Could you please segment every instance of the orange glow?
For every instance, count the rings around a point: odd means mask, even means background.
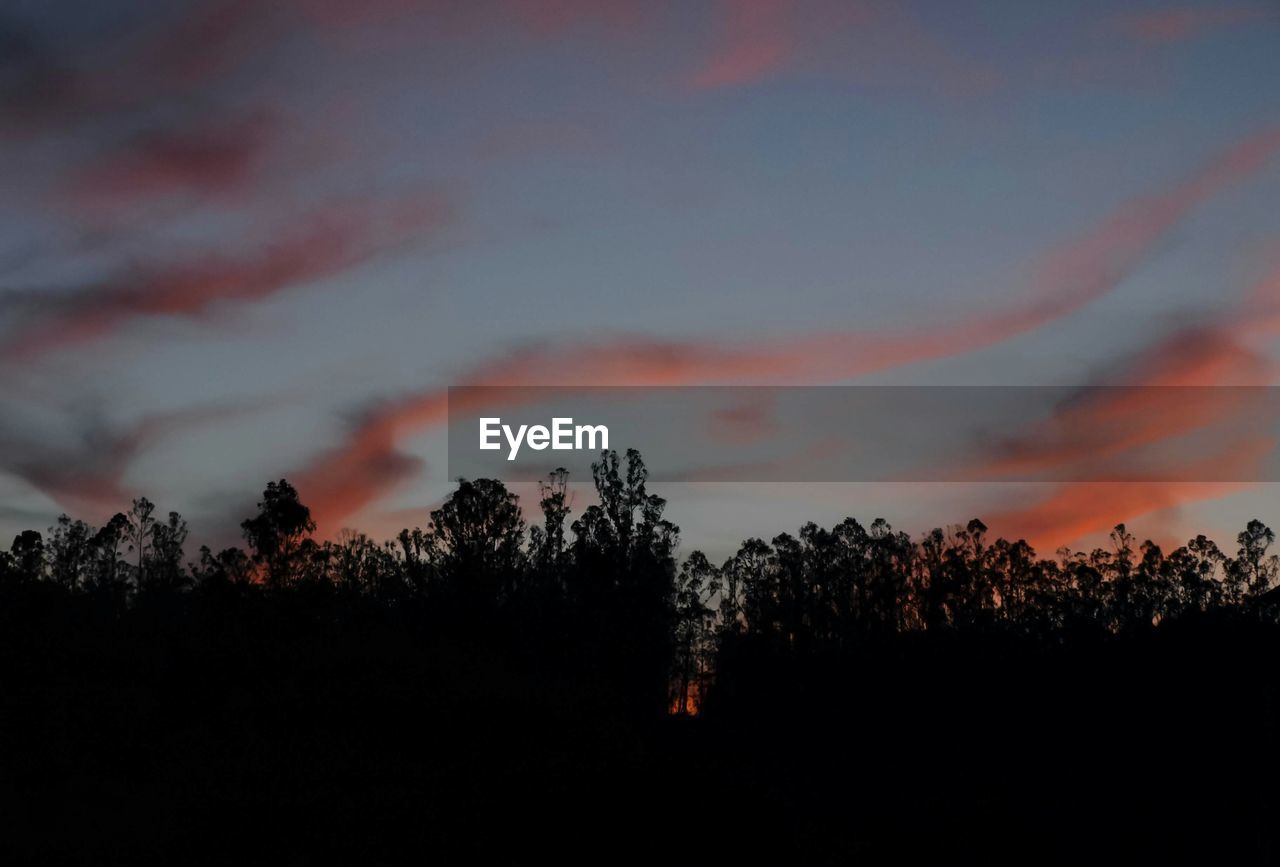
[[[681,698],[678,689],[672,696],[668,709],[669,715],[678,716],[698,716],[700,709],[700,689],[697,681],[689,682],[687,693],[684,698],[683,708],[681,704]]]
[[[1103,391],[1099,400],[1073,406],[1018,443],[1015,452],[992,464],[995,469],[1018,470],[1054,467],[1114,455],[1139,445],[1154,443],[1212,424],[1228,424],[1246,408],[1239,396],[1229,391],[1180,389],[1171,394],[1176,400],[1162,400],[1159,387],[1137,393],[1140,399],[1134,401],[1128,391],[1116,398]],[[1261,281],[1246,297],[1242,304],[1213,324],[1176,331],[1136,357],[1117,379],[1127,384],[1156,386],[1265,385],[1273,381],[1274,364],[1244,344],[1251,339],[1269,336],[1280,330],[1280,318],[1276,315],[1280,276],[1279,270]],[[990,523],[1002,533],[1023,537],[1037,547],[1058,546],[1139,516],[1193,502],[1226,496],[1252,486],[1246,482],[1139,482],[1077,482],[1059,486],[1048,498],[1025,507],[994,515]],[[1218,454],[1186,468],[1186,476],[1245,477],[1258,468],[1274,445],[1268,438],[1241,438]]]
[[[836,382],[895,367],[975,351],[1033,330],[1072,313],[1105,294],[1137,267],[1194,208],[1233,184],[1261,170],[1280,147],[1280,128],[1269,128],[1238,141],[1198,171],[1164,191],[1130,201],[1081,236],[1048,255],[1032,278],[1029,300],[1003,314],[992,315],[986,310],[960,322],[887,333],[830,332],[733,344],[712,341],[682,342],[633,338],[563,349],[539,345],[517,351],[482,365],[456,383],[469,386],[594,385],[687,385],[731,382],[760,384]],[[340,522],[415,476],[422,463],[397,449],[401,436],[447,423],[447,389],[429,389],[366,415],[341,445],[302,468],[300,488],[321,526],[332,533]],[[1201,382],[1216,363],[1248,367],[1249,355],[1229,359],[1221,346],[1200,362],[1199,372],[1171,377],[1176,381]],[[1179,353],[1170,351],[1167,358],[1153,357],[1151,363],[1164,372]],[[1226,341],[1235,347],[1235,330],[1227,332]],[[1164,382],[1153,374],[1146,381]]]

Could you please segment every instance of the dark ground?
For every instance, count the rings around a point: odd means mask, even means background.
[[[739,663],[696,720],[638,712],[616,688],[615,660],[549,641],[539,647],[455,630],[409,611],[332,611],[264,600],[204,605],[188,599],[105,619],[86,601],[52,599],[9,604],[0,635],[0,786],[6,805],[1,842],[11,864],[297,864],[770,863],[1080,864],[1112,861],[1265,864],[1277,859],[1277,670],[1280,630],[1238,616],[1193,619],[1139,638],[1090,640],[1065,649],[1005,637],[906,635],[840,659]]]

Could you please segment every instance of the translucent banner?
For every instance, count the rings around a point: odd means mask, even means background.
[[[708,386],[704,387],[455,387],[449,391],[448,471],[451,477],[533,480],[563,466],[576,478],[587,478],[602,449],[641,451],[654,481],[709,482],[863,482],[1190,481],[1239,482],[1280,480],[1276,443],[1280,390],[1254,386],[1205,387],[1179,386],[1033,387],[875,386],[789,387]]]

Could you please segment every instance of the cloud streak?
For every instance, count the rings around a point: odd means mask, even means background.
[[[1079,472],[1111,459],[1123,465],[1126,455],[1151,444],[1172,443],[1199,430],[1213,429],[1224,444],[1199,460],[1188,460],[1179,474],[1189,479],[1265,478],[1263,463],[1276,447],[1272,439],[1258,434],[1258,405],[1248,394],[1228,388],[1197,388],[1201,386],[1273,384],[1277,366],[1250,343],[1280,334],[1280,270],[1260,282],[1241,304],[1210,324],[1185,327],[1168,334],[1108,374],[1105,384],[1150,386],[1141,390],[1087,389],[1040,428],[1008,443],[992,469],[1023,473],[1044,468],[1076,467]],[[1247,481],[1219,481],[1137,482],[1075,482],[1058,485],[1047,498],[990,516],[990,523],[1004,533],[1023,536],[1036,545],[1069,543],[1086,534],[1109,530],[1114,524],[1182,504],[1224,496],[1251,486]]]
[[[124,482],[127,469],[145,449],[164,437],[190,430],[197,430],[230,417],[262,408],[265,403],[247,402],[187,408],[149,415],[125,425],[113,425],[96,413],[84,413],[59,427],[56,432],[22,428],[11,413],[0,421],[0,470],[19,478],[66,510],[99,518],[126,508],[136,493]]]
[[[264,113],[258,112],[247,116],[228,119],[213,125],[167,128],[141,133],[83,168],[72,184],[68,194],[74,206],[109,207],[132,204],[140,199],[186,194],[220,198],[246,188],[259,167],[271,138],[272,125]]]
[[[477,386],[574,385],[676,385],[745,382],[764,384],[791,382],[834,382],[906,364],[968,353],[1037,329],[1072,313],[1106,294],[1150,255],[1164,237],[1197,206],[1261,170],[1280,147],[1280,130],[1269,129],[1237,142],[1199,170],[1164,191],[1127,203],[1088,232],[1050,254],[1033,276],[1028,299],[1004,314],[980,315],[959,322],[892,333],[839,332],[732,344],[712,341],[664,341],[635,338],[573,347],[532,346],[511,353],[464,374],[455,384]],[[422,462],[398,449],[399,440],[409,433],[441,425],[447,420],[447,390],[429,389],[361,413],[343,442],[304,467],[298,479],[322,526],[332,527],[420,472]]]
[[[38,135],[70,125],[111,120],[170,103],[175,106],[213,87],[248,58],[268,47],[279,34],[280,17],[252,0],[201,0],[183,5],[175,14],[146,21],[140,37],[125,29],[97,36],[93,42],[54,38],[12,21],[0,25],[0,45],[8,49],[0,58],[0,120],[9,134]]]
[[[25,362],[53,351],[71,349],[102,338],[141,318],[160,316],[192,318],[202,316],[221,303],[259,301],[289,288],[344,272],[392,248],[442,228],[451,219],[451,209],[439,195],[431,192],[383,202],[338,203],[318,208],[304,216],[269,244],[236,256],[208,255],[166,264],[152,264],[92,284],[65,291],[12,291],[0,296],[0,309],[25,317],[22,325],[0,342],[0,361]]]
[[[1277,11],[1262,4],[1241,4],[1235,5],[1170,7],[1136,15],[1123,15],[1114,20],[1114,27],[1128,37],[1141,42],[1157,44],[1175,44],[1190,41],[1213,32],[1268,19],[1277,20]]]
[[[688,86],[695,91],[745,85],[765,78],[787,63],[791,59],[794,49],[790,18],[791,4],[785,0],[719,0],[715,25],[718,31],[714,48],[699,70],[688,79]]]

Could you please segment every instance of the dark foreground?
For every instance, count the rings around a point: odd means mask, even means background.
[[[241,524],[247,545],[185,562],[186,523],[175,513],[162,522],[144,498],[99,529],[64,516],[47,534],[23,532],[0,561],[0,864],[542,864],[546,863],[1009,864],[1153,863],[1268,864],[1280,859],[1277,676],[1280,665],[1280,566],[1271,529],[1252,520],[1227,552],[1202,535],[1168,553],[1116,526],[1105,548],[1041,558],[1022,540],[989,539],[980,520],[913,539],[877,520],[748,540],[719,567],[697,551],[677,559],[678,528],[662,517],[665,501],[646,491],[643,461],[606,452],[592,470],[598,500],[572,521],[565,473],[541,487],[541,522],[529,528],[516,497],[494,480],[463,481],[427,524],[381,546],[359,533],[317,542],[310,513],[286,480],[267,485],[257,515]]]
[[[8,601],[0,634],[0,762],[6,863],[169,864],[644,863],[1091,863],[1113,859],[1262,865],[1277,859],[1277,670],[1280,630],[1244,612],[1209,613],[1136,636],[1100,636],[1065,646],[1011,636],[919,634],[863,643],[856,653],[796,661],[743,658],[725,670],[698,719],[646,712],[611,686],[627,679],[625,659],[549,639],[534,645],[497,622],[489,633],[462,632],[411,608],[393,612],[327,598],[187,594],[107,616],[87,600],[36,592]]]

